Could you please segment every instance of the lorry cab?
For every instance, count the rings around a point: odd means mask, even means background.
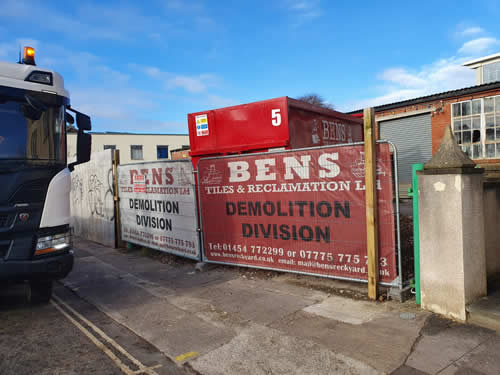
[[[66,164],[66,121],[74,122],[73,117],[66,111],[71,110],[69,94],[64,87],[63,78],[54,71],[40,68],[35,65],[33,48],[26,47],[22,60],[17,63],[0,62],[0,282],[4,285],[14,282],[28,281],[31,300],[49,301],[52,288],[52,281],[66,276],[73,268],[73,256],[70,226],[70,208],[69,197],[71,185],[70,169],[74,166]],[[79,131],[77,163],[88,161],[90,157],[90,135],[83,132],[90,129],[90,117],[73,110],[76,114]]]

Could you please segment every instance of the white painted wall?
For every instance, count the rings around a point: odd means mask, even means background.
[[[71,192],[70,196],[71,212],[71,225],[74,229],[74,234],[81,237],[112,247],[115,247],[115,225],[113,191],[112,156],[112,150],[107,150],[98,153],[94,153],[90,161],[81,165],[77,165],[71,175]]]
[[[169,159],[171,159],[171,150],[178,149],[185,145],[189,145],[189,135],[159,134],[134,134],[118,133],[114,134],[106,133],[92,133],[92,153],[104,151],[104,145],[115,145],[116,149],[120,150],[120,163],[125,164],[134,162],[157,161],[157,145],[165,145],[169,147]],[[68,164],[76,159],[76,133],[72,133],[68,135],[68,146],[67,150],[68,160]],[[143,145],[143,160],[131,160],[131,145]]]

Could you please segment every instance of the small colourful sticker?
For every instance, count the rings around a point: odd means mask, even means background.
[[[197,132],[197,136],[209,136],[208,119],[207,114],[202,114],[204,115],[199,115],[195,116],[196,128]]]
[[[145,176],[143,175],[134,175],[133,178],[134,192],[137,193],[145,193],[146,191],[146,187]]]

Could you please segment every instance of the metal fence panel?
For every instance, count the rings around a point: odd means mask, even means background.
[[[118,182],[121,229],[122,240],[155,249],[197,260],[201,259],[197,216],[196,197],[192,165],[190,160],[138,163],[122,165],[118,166]]]
[[[289,151],[201,159],[198,163],[198,183],[203,244],[203,259],[209,262],[294,272],[336,278],[363,281],[367,280],[366,229],[366,215],[364,191],[364,148],[362,144],[351,144]],[[385,284],[396,284],[398,273],[390,148],[388,143],[378,143],[377,148],[377,160],[380,280]]]
[[[76,235],[110,247],[115,247],[115,226],[113,177],[112,164],[112,150],[106,150],[93,154],[89,162],[75,166],[75,168],[71,175],[71,185],[72,183],[70,198],[71,216],[71,224]]]

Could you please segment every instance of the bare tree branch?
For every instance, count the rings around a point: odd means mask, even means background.
[[[313,93],[309,94],[306,94],[296,99],[302,101],[303,101],[307,103],[334,110],[332,109],[336,108],[331,104],[325,101],[325,100],[321,95]]]

